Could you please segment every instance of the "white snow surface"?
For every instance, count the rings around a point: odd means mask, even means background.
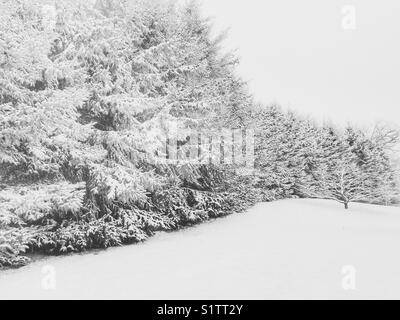
[[[230,216],[172,233],[161,233],[141,244],[76,255],[46,258],[19,269],[0,272],[0,299],[360,299],[385,299],[400,298],[400,209],[362,204],[352,204],[347,212],[339,203],[322,200],[287,200],[259,204],[247,212]],[[343,284],[349,277],[348,270],[355,271],[350,275],[356,290],[345,290]],[[54,286],[44,286],[50,270],[55,270]]]

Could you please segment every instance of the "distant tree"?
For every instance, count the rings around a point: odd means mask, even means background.
[[[256,166],[259,171],[263,187],[267,189],[273,189],[283,197],[290,197],[296,195],[297,187],[298,183],[302,181],[307,171],[311,169],[315,160],[315,140],[317,129],[310,121],[301,118],[297,115],[291,112],[283,112],[279,106],[274,105],[266,108],[262,108],[253,115],[256,126]]]
[[[307,196],[319,198],[331,199],[342,203],[347,210],[351,202],[364,202],[373,203],[390,204],[390,199],[394,196],[396,188],[395,173],[382,140],[375,140],[368,137],[365,132],[349,127],[342,133],[332,130],[324,130],[317,151],[318,159],[313,170],[309,174],[301,185],[302,192]]]
[[[369,159],[375,159],[376,167],[380,167],[381,174],[378,180],[383,183],[379,183],[376,189],[377,195],[381,200],[380,202],[387,205],[399,204],[400,200],[400,128],[381,123],[375,126],[369,139],[373,147],[370,148]]]
[[[310,197],[335,200],[343,204],[346,210],[349,208],[349,203],[360,201],[370,201],[374,198],[372,191],[373,186],[370,180],[369,172],[360,168],[360,167],[350,153],[346,153],[342,159],[335,159],[329,163],[328,162],[321,165],[313,172],[313,176],[303,184],[302,190],[304,194]]]

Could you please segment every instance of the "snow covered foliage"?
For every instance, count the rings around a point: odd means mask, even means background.
[[[399,186],[396,181],[396,172],[391,163],[391,159],[385,141],[373,135],[369,136],[363,131],[352,128],[347,128],[342,132],[335,132],[332,130],[323,130],[324,134],[328,134],[332,139],[334,135],[335,143],[320,148],[320,155],[322,155],[308,179],[304,179],[304,194],[316,197],[336,200],[344,204],[347,210],[349,202],[365,202],[372,203],[389,204],[395,201],[395,194],[398,194]]]
[[[201,17],[196,2],[184,6],[160,1],[75,1],[61,0],[49,5],[45,1],[1,0],[0,36],[0,210],[1,238],[0,265],[11,265],[16,257],[27,250],[59,253],[111,246],[143,240],[156,230],[168,230],[232,212],[232,194],[220,188],[216,191],[217,183],[206,183],[211,171],[209,167],[165,165],[159,162],[161,142],[168,136],[173,127],[178,128],[178,139],[185,141],[188,129],[205,130],[221,128],[228,123],[239,123],[231,110],[252,103],[243,82],[233,74],[237,59],[232,55],[221,55],[219,47],[223,37],[212,38],[210,21]]]
[[[391,150],[399,141],[398,131],[389,128],[385,126],[379,126],[371,133],[365,130],[349,127],[341,129],[328,125],[317,125],[308,119],[304,119],[290,112],[284,113],[275,105],[267,108],[263,108],[257,112],[258,126],[257,147],[256,152],[260,183],[266,189],[278,191],[278,197],[309,197],[335,200],[343,204],[347,209],[350,202],[364,202],[388,205],[398,203],[400,186],[398,182],[399,169],[392,163],[396,157]]]
[[[20,266],[28,261],[24,253],[60,254],[142,241],[158,230],[172,230],[245,209],[258,201],[300,196],[332,198],[342,202],[363,201],[391,204],[398,196],[396,174],[386,148],[398,138],[390,132],[378,130],[370,136],[359,130],[348,129],[342,134],[329,127],[320,127],[292,113],[284,113],[278,108],[257,108],[247,90],[246,84],[234,74],[238,59],[232,54],[223,54],[220,47],[224,34],[213,39],[210,20],[202,17],[196,1],[183,5],[159,0],[14,0],[0,0],[0,266]],[[214,135],[225,129],[248,129],[256,130],[255,171],[242,176],[235,163],[179,162],[169,146],[174,142],[182,154],[193,145],[191,133]],[[210,151],[208,143],[199,153]],[[343,189],[339,194],[335,191],[338,186]]]

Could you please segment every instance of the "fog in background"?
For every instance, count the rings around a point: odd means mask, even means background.
[[[235,48],[241,59],[239,72],[245,80],[249,80],[250,87],[257,100],[267,103],[275,102],[321,121],[331,120],[344,124],[350,122],[360,125],[368,125],[377,120],[393,122],[400,126],[400,0],[325,1],[317,0],[249,0],[243,1],[221,0],[201,0],[204,14],[212,16],[216,29],[220,31],[230,27],[229,36],[225,43],[228,48]],[[348,5],[355,7],[355,29],[352,29],[352,12]]]

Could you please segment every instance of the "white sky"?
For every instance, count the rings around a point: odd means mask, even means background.
[[[225,44],[230,48],[236,48],[241,59],[239,73],[244,79],[249,80],[251,90],[259,101],[266,103],[275,102],[320,120],[333,120],[344,124],[348,121],[362,125],[378,120],[393,122],[400,125],[400,0],[331,0],[327,1],[315,0],[201,0],[205,14],[214,18],[216,30],[222,30],[230,27],[229,37]],[[345,30],[342,25],[344,17],[342,10],[345,5],[353,5],[356,10],[356,30]]]

